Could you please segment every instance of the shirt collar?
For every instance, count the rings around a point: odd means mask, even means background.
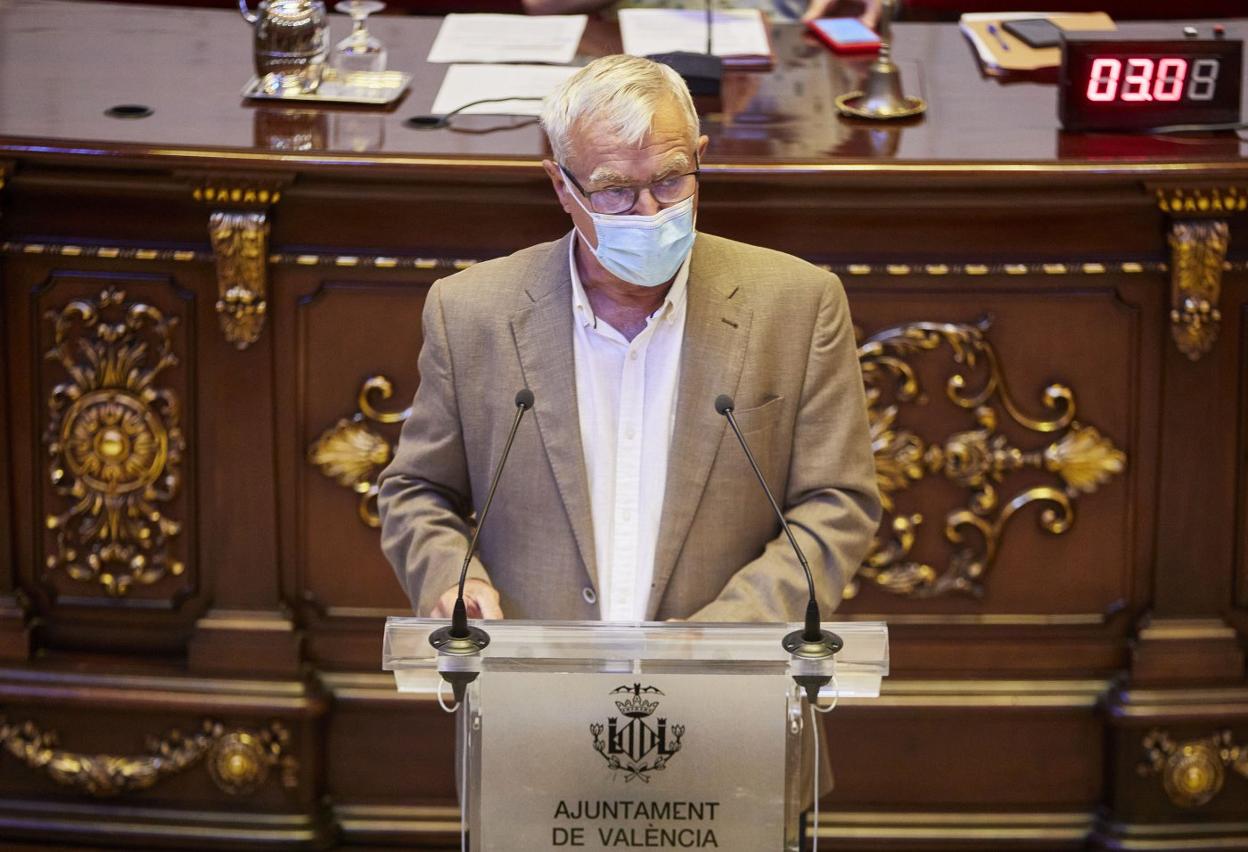
[[[597,319],[589,302],[580,279],[575,258],[575,248],[580,236],[574,229],[569,245],[568,261],[573,292],[573,312],[576,319],[582,326],[596,327]],[[669,317],[674,315],[683,308],[687,298],[687,286],[692,252],[691,250],[679,268],[663,304],[651,316]]]

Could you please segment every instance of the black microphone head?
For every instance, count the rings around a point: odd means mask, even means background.
[[[726,394],[721,394],[716,399],[714,405],[716,410],[720,415],[724,415],[734,410],[735,406],[733,398]]]
[[[527,410],[533,407],[535,398],[533,392],[528,388],[523,388],[515,395],[515,405],[519,408]]]

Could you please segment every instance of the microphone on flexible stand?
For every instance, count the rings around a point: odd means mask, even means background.
[[[782,646],[786,652],[803,660],[817,661],[829,659],[843,648],[842,638],[829,631],[822,630],[820,614],[812,572],[742,433],[733,415],[735,405],[732,397],[725,394],[717,397],[714,404],[716,412],[726,418],[742,448],[805,574],[809,597],[805,615],[804,629],[790,633],[783,638]],[[817,703],[819,688],[830,682],[831,676],[799,674],[793,677],[804,690],[811,705]]]
[[[646,58],[668,65],[678,72],[685,81],[691,95],[695,97],[704,96],[714,97],[720,95],[723,71],[723,63],[721,58],[712,53],[713,0],[706,0],[705,7],[706,29],[706,49],[704,53],[681,51],[650,55]]]
[[[435,631],[429,637],[430,644],[442,655],[461,658],[476,655],[489,644],[490,638],[486,630],[468,625],[464,591],[469,566],[519,426],[525,412],[534,406],[534,393],[526,387],[515,395],[516,414],[477,523],[462,565],[458,585],[458,594],[454,605],[451,624]],[[440,663],[439,670],[444,680],[451,684],[456,701],[462,701],[468,684],[476,679],[478,672],[474,670],[462,670],[455,665],[444,670]]]

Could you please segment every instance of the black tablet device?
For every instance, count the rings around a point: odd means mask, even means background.
[[[1032,48],[1060,47],[1063,31],[1049,20],[1038,18],[1029,19],[1007,20],[1000,23],[1003,29]]]

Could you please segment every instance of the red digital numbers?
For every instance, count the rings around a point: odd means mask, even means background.
[[[1213,58],[1200,58],[1190,65],[1185,58],[1170,57],[1157,60],[1146,57],[1102,57],[1093,59],[1086,89],[1086,100],[1094,102],[1177,102],[1185,97],[1191,101],[1208,101],[1213,99],[1221,61]]]
[[[1159,61],[1157,65],[1157,81],[1154,87],[1153,96],[1157,101],[1168,102],[1178,102],[1182,97],[1186,80],[1188,65],[1186,60],[1175,58],[1167,58]]]

